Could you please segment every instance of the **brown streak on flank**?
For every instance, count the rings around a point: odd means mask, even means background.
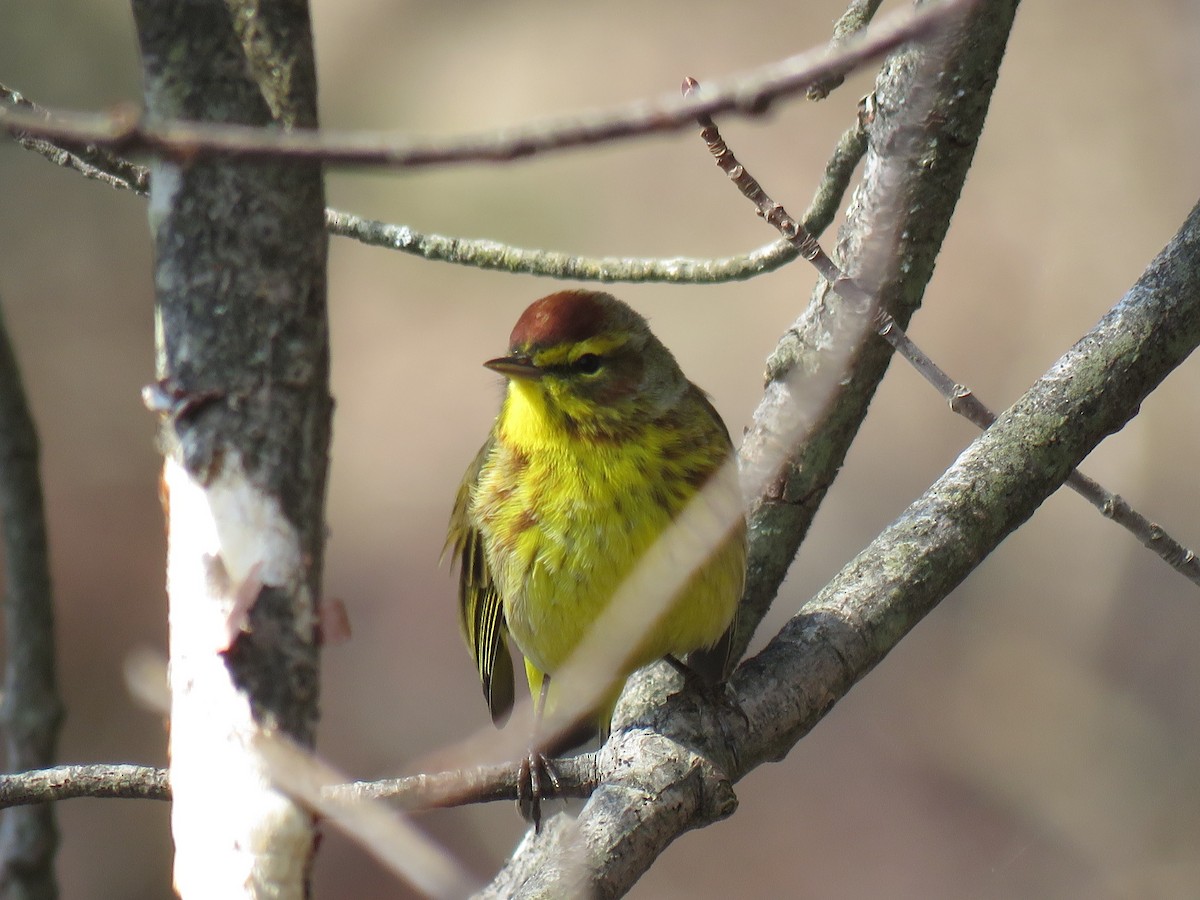
[[[605,323],[606,310],[599,298],[610,299],[608,295],[590,291],[575,290],[558,292],[537,300],[525,310],[514,327],[510,337],[510,349],[528,350],[535,347],[549,347],[569,343],[577,343],[597,335]]]
[[[518,544],[520,537],[527,531],[537,525],[537,515],[527,506],[512,523],[512,529],[506,532],[498,531],[492,536],[499,547],[508,552],[514,551]]]
[[[514,524],[514,531],[519,534],[534,527],[537,523],[537,516],[530,508],[526,507],[521,513]]]
[[[530,458],[528,453],[520,447],[513,446],[505,449],[509,457],[510,472],[518,474],[522,472],[530,466]]]

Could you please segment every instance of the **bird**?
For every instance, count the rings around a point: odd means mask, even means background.
[[[631,672],[663,657],[705,685],[717,685],[728,675],[732,625],[746,577],[746,530],[729,432],[707,395],[689,380],[642,315],[611,294],[586,290],[565,290],[538,299],[522,313],[511,332],[506,355],[483,363],[507,379],[503,402],[488,437],[467,470],[453,503],[446,545],[458,564],[458,620],[474,660],[493,721],[502,726],[515,702],[515,678],[510,643],[522,657],[537,721],[553,701],[549,688],[554,675],[586,635],[639,559],[705,485],[737,513],[716,550],[693,572],[656,622],[648,622],[639,643],[621,650],[622,661],[603,688],[601,703],[578,718],[563,750],[595,734],[606,735],[616,698]],[[522,811],[540,828],[541,750],[533,747],[522,767]]]

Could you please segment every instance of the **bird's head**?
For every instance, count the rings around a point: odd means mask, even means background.
[[[511,334],[508,354],[483,364],[509,378],[509,399],[525,401],[565,427],[597,434],[617,434],[642,427],[674,406],[689,386],[674,357],[651,332],[645,319],[623,302],[606,293],[579,290],[558,292],[533,302],[519,318]]]

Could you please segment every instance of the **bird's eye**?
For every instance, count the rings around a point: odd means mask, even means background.
[[[602,365],[602,360],[597,354],[586,353],[577,358],[570,366],[574,372],[585,375],[591,375],[597,373],[600,369]]]

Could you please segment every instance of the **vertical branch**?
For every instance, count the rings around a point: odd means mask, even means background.
[[[253,740],[262,731],[281,731],[305,746],[314,743],[318,692],[316,614],[323,554],[324,500],[332,402],[329,396],[323,187],[319,165],[197,161],[153,164],[149,220],[155,245],[157,385],[147,395],[162,416],[163,479],[169,538],[167,567],[172,701],[170,746],[176,888],[183,897],[306,897],[314,844],[311,815],[271,786]],[[308,11],[302,2],[270,5],[261,15],[255,2],[171,3],[135,0],[133,6],[143,61],[147,110],[151,116],[257,125],[316,126],[315,68]]]
[[[6,580],[5,589],[6,663],[4,694],[0,715],[6,742],[7,768],[15,772],[52,765],[64,710],[56,686],[52,602],[45,521],[39,467],[39,442],[21,381],[17,361],[3,321],[0,316],[0,509],[2,513]],[[58,895],[52,864],[59,840],[52,805],[42,804],[6,810],[0,823],[0,898],[53,898]]]
[[[894,53],[885,64],[867,112],[868,152],[863,165],[863,178],[850,204],[835,253],[841,270],[851,279],[863,280],[862,266],[875,258],[868,250],[876,221],[890,220],[901,237],[878,291],[881,306],[904,326],[918,307],[931,275],[978,142],[1019,0],[995,0],[975,6],[926,47],[912,47]],[[776,594],[818,508],[843,461],[890,360],[891,350],[882,340],[868,340],[860,350],[851,379],[831,401],[822,423],[796,452],[773,490],[757,502],[749,514],[751,540],[747,587],[739,617],[736,652],[741,652]],[[824,278],[816,286],[808,308],[783,337],[768,362],[768,386],[754,422],[769,418],[775,405],[801,402],[790,389],[791,373],[819,370],[827,338],[847,304]],[[931,90],[931,103],[923,121],[913,122],[907,113],[913,90]],[[942,63],[931,84],[918,84],[923,68],[919,63],[923,54],[934,54]],[[754,446],[755,425],[742,449]],[[785,541],[759,538],[786,534]]]

